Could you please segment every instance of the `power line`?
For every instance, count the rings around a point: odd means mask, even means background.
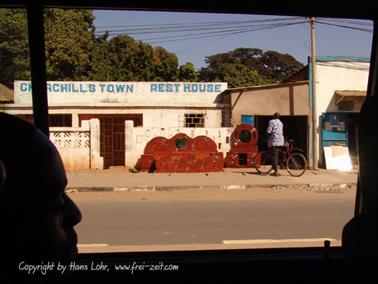
[[[303,30],[307,35],[308,33],[306,29],[306,26],[302,24],[300,30],[299,29],[300,38],[304,47],[307,51],[309,54],[311,51],[307,41],[307,44],[303,34]],[[307,24],[307,21],[306,22]]]
[[[151,43],[156,43],[169,42],[179,40],[188,40],[193,39],[204,38],[217,37],[221,35],[230,35],[249,32],[254,31],[264,30],[293,25],[304,23],[304,20],[288,23],[280,23],[260,25],[255,25],[236,27],[223,28],[209,29],[201,29],[202,32],[198,33],[197,30],[189,30],[185,33],[181,30],[179,35],[171,34],[173,35],[167,35],[155,37],[146,38],[142,38],[138,39]],[[176,31],[173,33],[177,33],[180,31]]]
[[[279,24],[270,25],[266,25],[258,27],[249,27],[235,28],[225,29],[218,31],[205,32],[199,33],[189,34],[189,36],[194,35],[192,36],[203,35],[210,35],[215,34],[217,35],[226,33],[226,34],[230,33],[230,34],[241,32],[245,32],[263,30],[279,27],[291,25],[301,23],[303,23],[303,20],[302,22],[290,23],[282,25],[283,24],[277,25]],[[185,37],[185,35],[181,35],[177,36],[165,36],[156,38],[144,39],[147,40],[162,39],[166,38],[175,37]]]
[[[208,26],[217,25],[232,25],[236,24],[255,23],[262,23],[269,22],[282,21],[297,20],[303,18],[301,17],[288,17],[286,18],[281,18],[265,19],[257,20],[235,21],[220,21],[202,22],[192,23],[194,22],[186,23],[169,23],[157,25],[128,25],[106,26],[97,26],[96,29],[119,28],[125,28],[123,27],[131,28],[136,29],[134,28],[142,27],[146,29],[168,27],[174,26],[173,27],[202,26],[210,25]]]
[[[331,22],[348,23],[346,24],[357,25],[373,27],[373,23],[370,21],[362,21],[350,19],[346,19],[330,18],[318,18],[322,20],[321,21]]]
[[[220,25],[210,26],[206,25],[194,26],[177,26],[166,28],[160,27],[156,27],[148,29],[133,29],[121,30],[107,31],[109,34],[114,35],[124,34],[135,35],[161,33],[176,33],[202,31],[219,30],[223,30],[239,28],[258,27],[264,27],[274,25],[284,25],[287,23],[280,21],[276,21],[276,23],[264,24],[250,24],[242,21],[242,24],[234,25]]]
[[[359,31],[372,33],[373,31],[372,29],[356,27],[344,25],[335,24],[329,23],[322,21],[317,20],[317,21],[315,22],[320,24],[332,26],[339,27],[347,29],[355,30]]]
[[[220,38],[215,38],[209,41],[203,42],[187,48],[180,50],[174,52],[177,54],[182,53],[199,47],[207,44],[214,43],[216,41],[222,40],[223,39],[229,36],[227,35],[223,36],[218,37]]]

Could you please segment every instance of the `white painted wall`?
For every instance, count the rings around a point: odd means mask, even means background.
[[[349,90],[366,91],[367,87],[369,71],[369,63],[357,62],[317,62],[316,67],[316,79],[317,109],[319,115],[324,112],[338,111],[334,100],[334,92],[337,90]]]
[[[113,108],[109,107],[97,108],[77,108],[69,106],[63,109],[61,108],[49,107],[49,114],[72,114],[72,127],[79,127],[79,114],[143,114],[143,125],[146,127],[184,127],[185,123],[185,114],[204,114],[205,122],[205,127],[221,127],[222,123],[222,110],[214,108],[213,109],[193,108],[188,109],[182,108]],[[25,114],[32,114],[32,111],[30,107],[15,107],[13,104],[3,105],[1,109],[10,114],[16,115]]]
[[[336,90],[347,90],[366,91],[368,82],[369,70],[370,63],[360,62],[316,62],[316,83],[317,117],[318,117],[316,126],[317,130],[317,137],[316,141],[318,150],[318,155],[317,160],[323,160],[319,158],[322,153],[320,137],[321,127],[321,115],[325,112],[333,112],[338,111],[335,101],[334,94]]]
[[[223,82],[120,82],[104,82],[82,81],[78,82],[68,81],[47,81],[49,106],[54,106],[95,105],[96,107],[123,106],[127,107],[136,106],[151,106],[156,107],[160,106],[203,107],[212,107],[216,106],[215,100],[220,93],[227,89],[227,83]],[[31,105],[31,88],[30,81],[14,81],[14,94],[15,104],[20,105]]]
[[[143,127],[153,127],[168,128],[172,127],[176,128],[185,127],[185,114],[203,114],[205,119],[205,128],[221,127],[222,119],[221,114],[221,109],[181,109],[173,109],[155,108],[153,109],[140,109],[140,113],[143,112]]]
[[[220,93],[227,89],[227,83],[221,82],[208,82],[204,83],[192,82],[100,82],[82,81],[78,82],[62,81],[47,81],[48,90],[49,114],[55,114],[68,113],[73,115],[72,127],[79,127],[78,114],[143,114],[143,126],[148,127],[184,127],[186,113],[200,113],[205,115],[205,127],[221,127],[221,109],[215,101]],[[15,81],[14,88],[15,103],[4,106],[4,111],[14,114],[31,113],[31,86],[30,81]]]
[[[61,157],[66,170],[89,169],[103,169],[103,159],[100,155],[100,125],[98,119],[92,119],[89,121],[83,121],[82,127],[50,127],[50,139],[56,147]]]

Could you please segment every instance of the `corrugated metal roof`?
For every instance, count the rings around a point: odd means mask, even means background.
[[[316,56],[316,61],[319,62],[355,62],[370,63],[370,59],[369,57],[365,57],[347,56]]]

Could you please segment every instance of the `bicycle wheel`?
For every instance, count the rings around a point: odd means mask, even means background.
[[[272,169],[273,162],[273,158],[269,152],[267,151],[260,151],[262,152],[258,152],[254,160],[254,166],[258,173],[263,174],[268,174]]]
[[[299,153],[292,153],[288,158],[286,163],[286,167],[288,172],[291,176],[299,177],[299,176],[303,175],[306,170],[307,166],[307,162],[305,156]]]

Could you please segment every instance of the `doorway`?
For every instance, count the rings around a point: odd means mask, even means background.
[[[283,128],[285,139],[293,139],[295,142],[295,147],[301,148],[304,152],[307,159],[308,157],[308,116],[283,116],[279,117],[283,124]],[[255,116],[255,127],[258,131],[259,135],[259,139],[258,146],[259,151],[267,149],[267,139],[266,130],[269,124],[269,120],[273,118],[273,116]]]
[[[113,166],[125,166],[125,144],[126,140],[125,133],[125,120],[134,120],[134,126],[141,126],[143,123],[143,115],[141,114],[79,114],[80,125],[81,121],[96,118],[100,120],[100,154],[104,160],[104,170]]]

